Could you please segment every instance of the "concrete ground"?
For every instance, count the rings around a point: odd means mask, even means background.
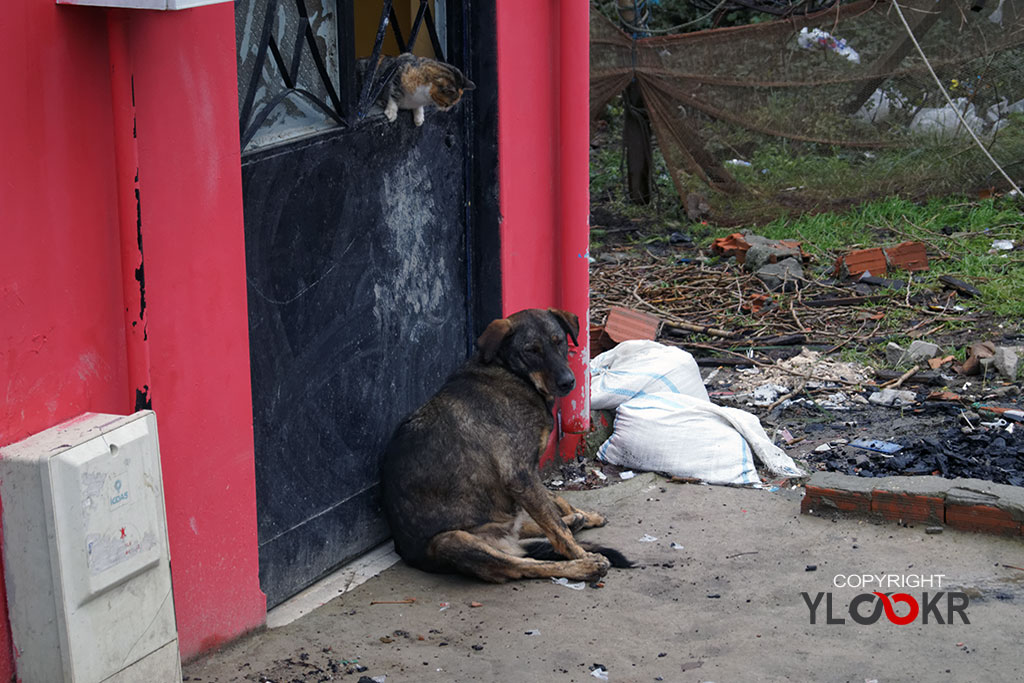
[[[762,490],[674,484],[654,475],[643,475],[607,488],[567,495],[576,505],[608,514],[609,526],[583,532],[582,537],[619,548],[641,565],[631,570],[611,570],[602,588],[575,589],[546,580],[491,585],[456,576],[429,575],[399,563],[284,627],[266,629],[183,668],[186,681],[359,681],[363,676],[393,683],[429,681],[601,681],[601,667],[611,681],[1023,681],[1020,647],[1024,639],[1024,542],[950,530],[931,536],[924,528],[842,519],[836,521],[798,514],[802,489]],[[906,578],[942,575],[942,589],[968,593],[967,625],[955,613],[952,625],[917,620],[901,627],[883,617],[869,626],[852,622],[848,609],[851,598],[875,589],[835,587],[850,575],[887,574]],[[832,593],[832,617],[846,623],[826,624],[826,596],[821,600],[814,625],[802,594]],[[920,599],[923,590],[935,598],[936,588],[886,588]],[[414,598],[413,604],[370,604]],[[944,599],[940,602],[943,621],[948,616]],[[870,614],[873,603],[866,603],[860,612]]]

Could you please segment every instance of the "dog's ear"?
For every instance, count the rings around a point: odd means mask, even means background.
[[[566,333],[571,337],[574,346],[578,346],[579,322],[577,314],[554,308],[547,309],[557,320]]]
[[[476,344],[481,353],[484,362],[489,363],[493,360],[502,342],[512,329],[512,323],[506,318],[501,318],[491,322],[481,335],[477,339]]]

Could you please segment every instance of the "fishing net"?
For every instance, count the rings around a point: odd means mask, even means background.
[[[643,108],[671,178],[681,198],[703,184],[725,195],[756,194],[762,207],[821,203],[893,193],[926,194],[955,191],[1006,191],[1012,187],[971,136],[971,131],[1017,185],[1024,179],[1024,0],[975,1],[945,0],[906,0],[899,3],[859,0],[803,16],[668,36],[635,37],[595,10],[591,16],[591,116],[598,117],[634,81],[638,86]],[[951,106],[928,66],[951,97]]]

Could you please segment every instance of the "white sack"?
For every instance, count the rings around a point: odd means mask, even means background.
[[[663,345],[650,340],[630,340],[621,343],[591,360],[591,407],[596,410],[615,409],[622,403],[636,396],[656,392],[665,392],[681,394],[709,401],[708,395],[695,360],[690,354],[680,348]]]
[[[875,90],[854,115],[853,118],[868,123],[881,123],[888,119],[892,111],[903,109],[907,103],[906,98],[900,92],[893,89],[885,90],[880,88]]]
[[[755,455],[774,475],[799,476],[803,474],[788,455],[770,441],[756,416],[739,409],[719,406],[707,400],[676,393],[657,392],[638,395],[618,407],[612,436],[598,449],[598,456],[602,461],[630,468],[661,472],[674,476],[698,478],[709,483],[720,484],[750,484],[759,482],[754,463]]]
[[[922,108],[916,113],[909,126],[909,130],[914,133],[935,135],[937,137],[947,137],[964,132],[963,125],[957,115],[957,109],[962,114],[968,126],[977,134],[981,133],[986,122],[977,116],[975,105],[971,103],[965,98],[958,98],[953,100],[956,110],[948,105],[938,108]]]

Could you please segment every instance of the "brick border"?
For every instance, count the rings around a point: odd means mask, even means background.
[[[898,522],[946,526],[956,529],[1024,539],[1024,488],[971,479],[944,479],[932,476],[910,477],[863,478],[828,472],[814,473],[806,485],[805,495],[801,502],[801,514],[864,516]]]

